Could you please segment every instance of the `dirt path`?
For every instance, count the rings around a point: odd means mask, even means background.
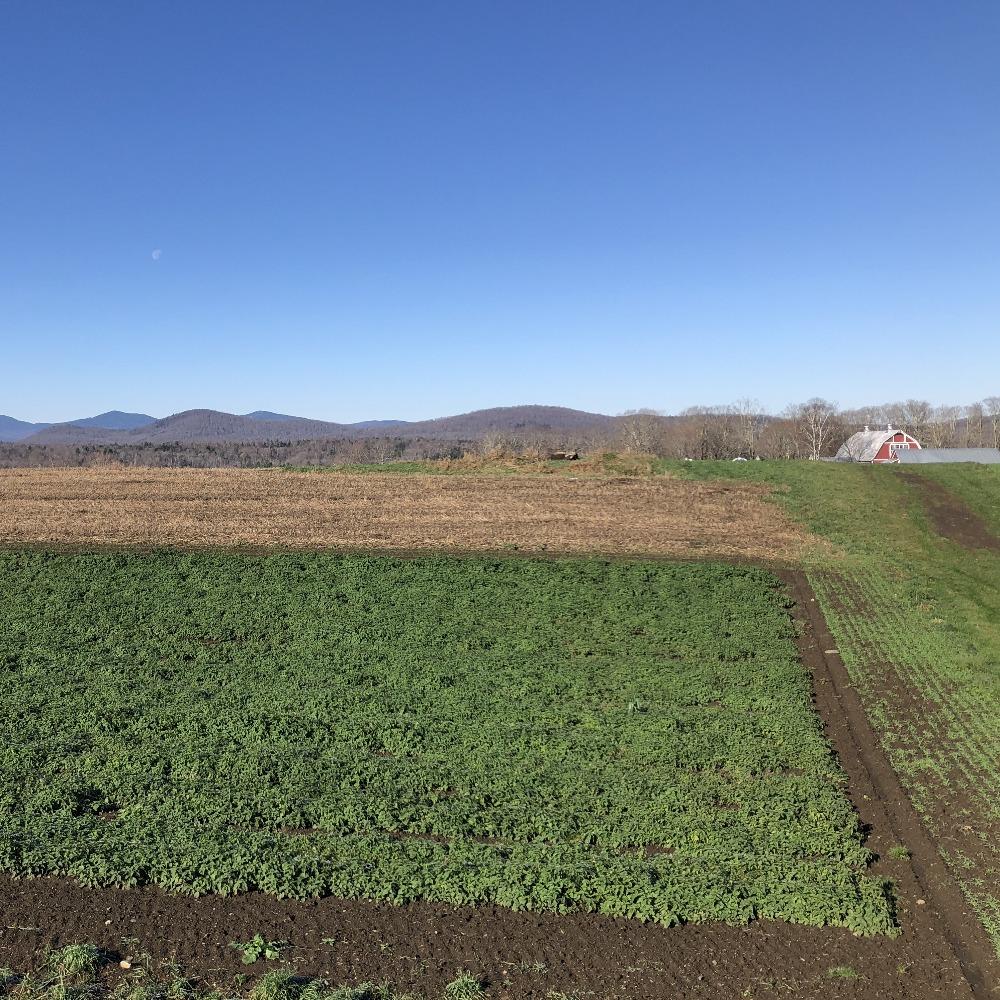
[[[767,502],[768,488],[746,484],[689,482],[677,479],[517,476],[287,473],[279,470],[85,469],[0,470],[0,545],[175,547],[321,548],[380,550],[630,554],[763,560],[794,560],[817,541],[774,505]]]
[[[899,468],[895,470],[907,485],[920,492],[924,505],[938,534],[969,550],[984,549],[1000,552],[1000,539],[994,535],[984,520],[961,499],[937,482],[912,470]]]
[[[3,964],[28,969],[47,945],[92,941],[116,957],[135,957],[137,940],[158,959],[171,959],[206,983],[230,984],[247,969],[229,943],[261,935],[292,943],[286,959],[299,975],[322,977],[334,982],[386,981],[422,996],[437,996],[460,969],[470,969],[489,983],[487,997],[540,1000],[555,991],[571,996],[631,1000],[762,998],[780,995],[815,998],[889,997],[899,1000],[973,997],[970,981],[980,993],[993,972],[988,955],[982,955],[982,928],[969,914],[882,753],[846,675],[804,575],[790,572],[785,578],[797,602],[795,613],[802,626],[801,653],[813,676],[817,708],[849,779],[848,791],[869,833],[869,846],[881,856],[873,870],[896,883],[902,934],[896,939],[855,937],[847,930],[758,921],[742,928],[716,924],[667,928],[599,916],[516,913],[500,908],[417,904],[401,907],[361,900],[282,901],[256,892],[233,898],[173,896],[154,888],[90,890],[61,877],[20,881],[0,876],[0,954]],[[892,858],[888,849],[903,842],[912,858]],[[267,968],[262,962],[248,971],[257,976]]]

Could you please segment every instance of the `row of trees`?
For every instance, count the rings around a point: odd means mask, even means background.
[[[543,454],[551,450],[618,451],[687,459],[783,459],[831,457],[849,436],[866,425],[876,428],[888,424],[908,431],[926,447],[1000,447],[1000,395],[964,406],[934,406],[921,399],[843,410],[829,400],[815,398],[787,407],[780,415],[768,415],[757,401],[747,398],[725,406],[693,407],[673,416],[645,409],[570,430],[522,429],[514,433],[485,433],[463,440],[444,440],[428,436],[409,438],[402,435],[257,443],[206,443],[75,445],[0,444],[0,466],[66,466],[111,463],[140,466],[241,467],[288,465],[381,464],[395,461],[454,458],[469,454]]]
[[[470,441],[444,441],[421,438],[405,439],[387,436],[367,439],[321,439],[259,443],[220,442],[214,443],[180,442],[173,443],[103,444],[74,445],[70,444],[29,445],[18,443],[0,443],[0,468],[19,467],[31,468],[118,465],[141,467],[207,468],[234,467],[241,468],[349,464],[383,464],[395,461],[411,461],[458,457],[478,445]]]
[[[820,458],[832,456],[849,436],[867,425],[873,428],[889,425],[908,431],[926,447],[1000,447],[1000,395],[963,406],[935,406],[923,400],[911,400],[842,410],[834,402],[817,397],[788,407],[779,415],[767,415],[757,401],[747,398],[726,406],[692,407],[677,415],[665,415],[648,409],[625,414],[620,420],[618,442],[620,450],[655,454],[664,457],[700,459],[744,458]]]

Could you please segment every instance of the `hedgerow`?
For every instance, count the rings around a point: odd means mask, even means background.
[[[869,857],[815,712],[779,584],[764,570],[712,564],[343,556],[146,553],[61,554],[17,551],[0,554],[0,868],[21,875],[61,872],[90,885],[153,883],[182,893],[235,893],[257,888],[286,898],[333,894],[403,902],[421,899],[553,911],[586,910],[669,923],[770,917],[871,933],[894,930],[887,886],[865,873]]]

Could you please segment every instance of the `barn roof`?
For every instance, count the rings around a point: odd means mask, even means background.
[[[949,463],[972,462],[984,464],[1000,464],[1000,449],[992,448],[936,448],[916,450],[901,451],[898,456],[901,463],[907,464],[930,463]]]
[[[837,452],[836,459],[860,462],[873,462],[880,448],[896,434],[901,432],[899,428],[892,429],[888,428],[872,430],[867,428],[850,436]]]

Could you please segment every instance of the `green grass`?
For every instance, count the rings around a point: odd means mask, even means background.
[[[154,883],[183,893],[232,893],[256,887],[281,896],[342,895],[401,901],[423,899],[558,911],[581,909],[664,922],[722,920],[738,923],[760,916],[891,933],[893,921],[884,883],[866,874],[869,857],[814,710],[782,591],[769,572],[751,567],[588,560],[403,559],[322,554],[255,556],[236,554],[66,554],[0,553],[0,811],[0,868],[19,874],[66,873],[87,884]]]
[[[96,972],[101,959],[100,950],[92,943],[68,945],[51,953],[48,957],[47,967],[56,977],[85,977]]]
[[[0,966],[0,996],[16,1000],[417,1000],[412,995],[399,992],[387,984],[365,984],[332,986],[327,981],[298,976],[290,969],[270,970],[251,986],[245,985],[225,993],[185,978],[178,969],[167,962],[154,964],[150,956],[112,979],[104,974],[115,964],[93,944],[72,944],[47,954],[41,973],[21,975]],[[75,960],[78,955],[87,955],[90,961],[81,965]],[[440,1000],[448,1000],[452,995],[445,991]],[[476,996],[483,994],[470,993],[461,995]]]
[[[464,969],[456,978],[446,986],[444,992],[448,1000],[476,1000],[485,995],[482,983],[479,978]]]
[[[987,550],[969,551],[938,535],[929,519],[920,494],[893,468],[808,462],[712,463],[665,463],[665,471],[689,477],[747,480],[774,486],[774,500],[818,534],[837,544],[834,555],[816,551],[808,572],[845,663],[898,774],[1000,954],[1000,556]],[[911,466],[963,500],[1000,535],[1000,468],[969,465]]]
[[[845,980],[850,981],[854,981],[859,978],[858,973],[850,966],[835,966],[828,969],[828,978]]]

